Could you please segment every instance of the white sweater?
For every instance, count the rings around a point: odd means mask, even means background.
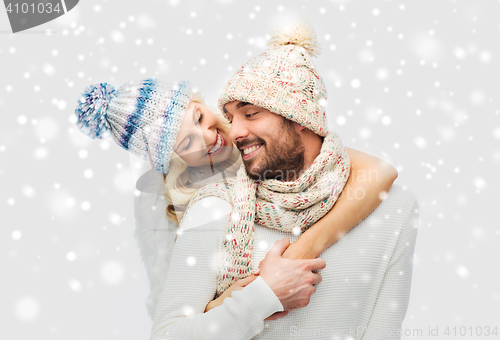
[[[284,307],[260,276],[241,291],[237,291],[220,306],[204,313],[205,307],[214,297],[216,290],[217,274],[216,261],[222,250],[222,243],[231,209],[230,204],[221,199],[213,197],[203,199],[191,207],[182,225],[183,231],[176,241],[168,274],[155,313],[151,340],[170,339],[278,339],[400,339],[399,331],[407,309],[411,284],[413,257],[418,225],[418,202],[412,193],[398,185],[393,185],[386,199],[366,218],[319,256],[326,261],[326,268],[320,271],[323,278],[307,307],[291,311],[286,317],[272,321],[263,320]],[[293,241],[298,237],[256,224],[253,259],[256,267],[276,241],[286,237]]]
[[[139,196],[134,196],[134,211],[136,228],[134,234],[150,283],[150,292],[146,301],[146,306],[148,313],[153,320],[154,318],[154,311],[162,289],[168,269],[174,247],[176,234],[178,225],[167,218],[166,213],[167,204],[163,195],[161,194],[142,192]],[[161,177],[161,184],[163,184],[163,177]]]

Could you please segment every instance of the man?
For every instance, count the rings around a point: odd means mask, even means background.
[[[413,194],[399,186],[393,186],[386,199],[367,217],[333,246],[325,250],[317,260],[290,260],[281,256],[291,241],[295,241],[299,236],[289,232],[286,239],[280,228],[292,228],[295,221],[308,222],[318,218],[331,203],[330,197],[320,196],[331,191],[329,186],[343,177],[337,166],[343,150],[337,135],[328,132],[324,110],[326,91],[322,81],[311,62],[311,58],[317,51],[308,30],[300,27],[274,36],[272,49],[251,60],[230,79],[219,101],[219,107],[232,123],[230,137],[241,151],[245,167],[230,186],[231,203],[205,193],[190,207],[182,224],[183,233],[178,237],[164,289],[157,308],[151,339],[333,339],[396,339],[408,305],[413,255],[418,217],[418,204]],[[259,266],[259,277],[239,291],[235,291],[222,305],[203,313],[208,302],[221,293],[237,279],[244,277]],[[289,209],[274,204],[277,196],[298,204]],[[285,316],[271,321],[263,321],[276,312],[292,311]],[[294,191],[297,186],[305,189],[300,192]]]

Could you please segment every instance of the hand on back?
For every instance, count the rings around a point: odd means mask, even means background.
[[[326,262],[322,259],[318,258],[314,259],[292,259],[284,258],[282,255],[290,244],[289,238],[285,238],[276,242],[266,255],[259,265],[260,270],[259,274],[273,291],[280,301],[286,311],[304,307],[309,303],[311,295],[316,291],[315,285],[321,282],[322,278],[320,274],[315,272],[326,267]]]

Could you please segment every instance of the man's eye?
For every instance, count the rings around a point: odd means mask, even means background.
[[[251,113],[253,114],[248,114],[244,115],[248,118],[251,118],[253,116],[257,114],[258,113]]]

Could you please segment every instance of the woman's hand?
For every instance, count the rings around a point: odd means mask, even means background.
[[[282,256],[283,258],[294,259],[313,259],[317,257],[321,252],[318,246],[319,242],[309,241],[307,239],[308,234],[302,234],[300,238],[296,241],[291,243],[285,251]]]
[[[237,291],[242,289],[258,277],[258,275],[251,275],[243,279],[238,280],[234,283],[229,288],[225,290],[223,294],[221,295],[216,299],[208,303],[206,307],[205,312],[207,312],[212,309],[222,304],[225,298],[226,298],[230,297],[233,291]]]
[[[251,275],[243,279],[238,280],[232,285],[227,289],[225,290],[223,294],[216,299],[208,303],[206,307],[205,312],[207,312],[212,309],[222,304],[225,298],[231,297],[232,292],[235,291],[241,290],[253,281],[258,277],[259,269],[255,271],[256,274]],[[264,320],[276,320],[288,314],[288,311],[284,311],[280,312],[277,312],[273,314]]]

